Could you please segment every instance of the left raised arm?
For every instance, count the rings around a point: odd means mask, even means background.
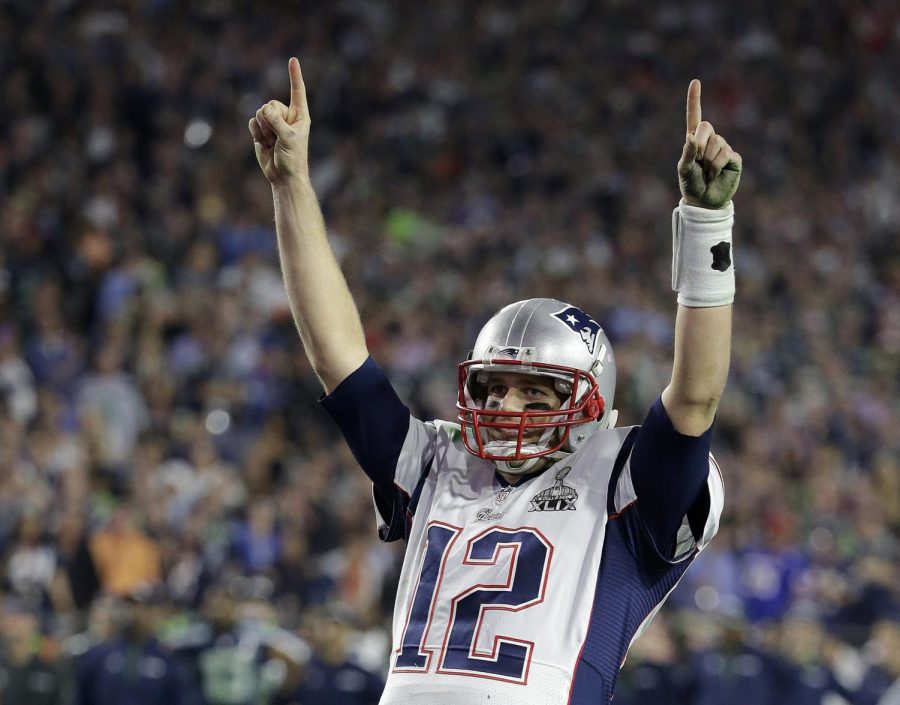
[[[662,394],[662,401],[675,429],[685,435],[700,436],[711,426],[726,383],[730,357],[734,272],[731,255],[732,198],[738,187],[742,166],[741,158],[713,128],[709,122],[701,121],[700,82],[695,79],[689,85],[686,110],[687,134],[678,170],[682,201],[674,215],[673,287],[679,292],[672,379]]]

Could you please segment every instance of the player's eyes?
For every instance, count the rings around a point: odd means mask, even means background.
[[[523,397],[531,400],[542,399],[547,399],[550,395],[548,390],[540,387],[525,386],[521,387],[516,387],[517,393]],[[504,384],[495,383],[488,386],[488,395],[495,398],[501,399],[509,393],[510,387]]]

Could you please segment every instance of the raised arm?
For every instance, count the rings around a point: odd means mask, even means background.
[[[686,515],[696,543],[705,535],[716,492],[709,459],[712,422],[726,382],[730,356],[732,304],[735,290],[731,250],[731,234],[734,210],[730,200],[737,188],[741,171],[741,159],[707,122],[701,121],[699,80],[689,85],[687,103],[687,134],[678,169],[682,200],[673,215],[673,287],[678,293],[674,361],[671,381],[648,413],[635,440],[630,460],[631,481],[638,498],[637,510],[659,554],[671,560],[680,549],[675,539]]]
[[[325,390],[329,393],[364,362],[368,355],[363,329],[355,303],[326,237],[324,220],[309,177],[308,148],[310,117],[299,61],[291,57],[289,64],[291,90],[289,107],[274,99],[263,105],[249,122],[257,160],[272,188],[279,255],[292,314],[306,353]]]
[[[687,100],[687,136],[678,168],[680,187],[683,199],[675,216],[675,251],[673,259],[673,285],[679,291],[672,378],[662,395],[662,402],[676,430],[685,435],[698,436],[710,428],[726,383],[730,357],[734,274],[731,259],[731,226],[733,218],[731,199],[739,184],[742,165],[741,158],[713,128],[709,122],[701,121],[701,85],[695,78],[689,86]]]

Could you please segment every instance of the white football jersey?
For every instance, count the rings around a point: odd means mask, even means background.
[[[637,428],[610,429],[593,434],[580,449],[543,472],[511,486],[498,476],[492,464],[465,452],[457,425],[442,422],[424,423],[412,418],[396,469],[394,483],[409,498],[407,517],[379,517],[383,535],[404,520],[407,545],[394,611],[392,657],[381,705],[573,705],[605,703],[611,698],[617,674],[629,646],[647,624],[697,554],[717,531],[723,500],[722,478],[711,456],[707,482],[708,512],[698,541],[684,519],[674,560],[667,560],[654,547],[635,510],[639,501],[632,484],[628,458]]]

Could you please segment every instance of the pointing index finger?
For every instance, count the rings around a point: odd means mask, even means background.
[[[305,88],[299,62],[296,57],[292,57],[289,61],[290,88],[290,101],[288,118],[288,122],[293,123],[299,116],[308,115],[308,109]]]
[[[688,87],[686,114],[687,130],[688,134],[694,134],[701,120],[701,84],[699,79],[693,79]]]

